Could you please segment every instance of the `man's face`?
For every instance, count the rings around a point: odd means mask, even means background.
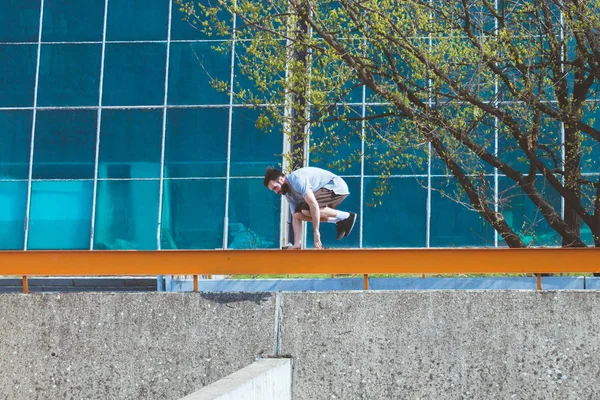
[[[270,181],[268,185],[268,188],[275,193],[280,195],[283,194],[282,187],[283,186],[285,181],[285,176],[281,176],[278,178]]]

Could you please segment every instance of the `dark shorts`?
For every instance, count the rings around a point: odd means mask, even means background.
[[[349,195],[339,195],[328,189],[322,188],[313,193],[316,199],[320,208],[324,208],[326,207],[334,209],[342,203],[342,201]],[[302,202],[295,207],[295,213],[303,212],[301,210],[310,210],[309,206],[306,202]]]

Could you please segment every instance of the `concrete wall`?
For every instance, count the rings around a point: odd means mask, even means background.
[[[179,399],[252,363],[258,356],[293,355],[293,399],[480,399],[485,398],[600,399],[600,291],[397,291],[248,294],[141,293],[111,294],[104,293],[0,295],[0,399],[84,398],[89,399]]]

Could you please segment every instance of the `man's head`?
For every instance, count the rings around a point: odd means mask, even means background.
[[[285,175],[280,171],[274,168],[267,168],[263,183],[265,187],[277,194],[286,194],[289,189],[289,185],[285,181]]]

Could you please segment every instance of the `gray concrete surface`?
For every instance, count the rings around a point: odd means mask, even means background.
[[[532,291],[416,291],[412,292],[366,292],[322,293],[314,295],[290,293],[283,296],[281,307],[281,353],[294,355],[293,391],[295,400],[344,399],[600,399],[600,293],[589,291],[536,292]]]
[[[260,294],[134,293],[0,294],[0,399],[178,399],[253,363],[258,358],[274,355],[293,356],[293,395],[295,400],[350,399],[600,399],[600,291],[585,290],[547,291],[464,291],[427,290],[421,291],[361,291]]]
[[[291,370],[292,366],[291,359],[287,358],[272,358],[268,359],[261,359],[246,367],[183,398],[180,400],[291,400]]]
[[[275,306],[274,297],[267,294],[245,294],[210,295],[162,293],[137,293],[119,294],[97,293],[57,294],[0,294],[0,399],[12,400],[53,399],[177,399],[251,364],[260,354],[273,354]]]

